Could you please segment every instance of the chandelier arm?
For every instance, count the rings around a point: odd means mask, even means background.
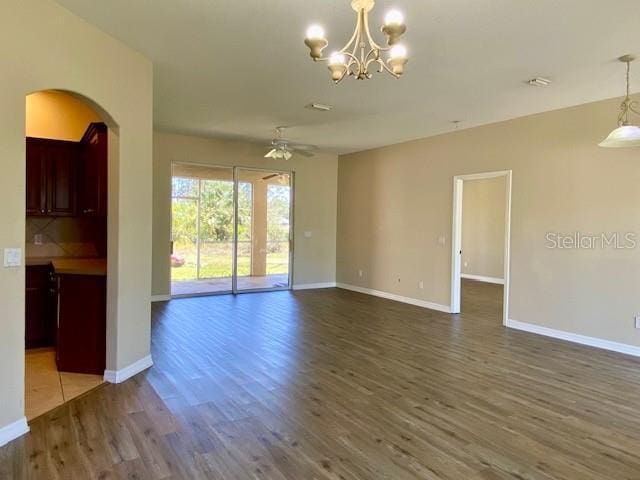
[[[372,53],[377,52],[373,49],[372,49],[367,56],[367,60],[365,64],[365,70],[368,70],[370,64],[376,62],[380,62],[381,60],[379,56],[379,54],[377,54],[373,57],[369,58],[370,57]]]
[[[368,14],[367,12],[363,10],[364,24],[364,28],[367,38],[372,49],[382,50],[384,48],[382,47],[376,43],[372,36],[370,31],[368,18]]]
[[[637,101],[632,101],[628,103],[628,108],[629,110],[637,115],[640,115],[640,110],[638,110],[640,103]]]
[[[397,74],[392,71],[386,64],[382,59],[378,59],[378,63],[379,63],[381,67],[380,72],[386,71],[387,72],[396,78],[400,78],[400,75]]]
[[[351,38],[339,52],[340,54],[348,53],[348,51],[355,40],[357,46],[357,40],[356,42],[360,29],[360,18],[358,14],[357,16],[358,18],[354,32]]]

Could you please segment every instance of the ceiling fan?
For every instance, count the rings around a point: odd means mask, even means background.
[[[271,145],[272,149],[265,155],[265,158],[281,159],[288,160],[292,158],[294,154],[299,154],[305,157],[310,157],[315,156],[313,152],[317,147],[310,145],[292,143],[289,139],[284,138],[284,132],[287,127],[276,127],[276,137],[272,140]]]

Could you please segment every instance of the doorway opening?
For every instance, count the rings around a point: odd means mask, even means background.
[[[174,163],[172,167],[172,212],[171,295],[177,297],[290,289],[292,272],[293,218],[293,172],[247,168]]]
[[[512,179],[512,171],[501,171],[458,176],[454,177],[452,262],[451,313],[464,313],[470,310],[481,312],[485,318],[494,318],[506,325],[509,313],[511,201]]]
[[[100,114],[82,98],[66,92],[50,90],[32,93],[26,97],[26,118],[25,323],[25,414],[30,420],[102,384],[106,364],[108,160],[109,131]]]

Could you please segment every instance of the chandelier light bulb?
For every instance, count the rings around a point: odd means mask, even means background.
[[[390,58],[393,59],[406,59],[408,54],[406,47],[403,46],[398,44],[393,46],[390,51]]]
[[[331,54],[329,61],[329,65],[344,65],[346,64],[346,60],[345,55],[338,52],[335,52]]]
[[[306,38],[310,40],[320,40],[325,38],[325,32],[323,28],[321,26],[317,25],[311,25],[308,29],[306,34]]]
[[[404,18],[403,13],[395,9],[388,12],[385,17],[385,26],[391,26],[395,25],[395,26],[404,24]]]

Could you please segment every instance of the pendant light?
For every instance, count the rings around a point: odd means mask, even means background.
[[[601,147],[612,148],[635,147],[640,147],[640,127],[630,123],[628,117],[630,112],[640,115],[638,109],[638,101],[633,101],[630,97],[630,63],[636,59],[631,55],[626,55],[619,58],[621,62],[626,63],[626,96],[620,107],[620,113],[618,119],[618,128],[612,131],[606,139],[598,145]]]

